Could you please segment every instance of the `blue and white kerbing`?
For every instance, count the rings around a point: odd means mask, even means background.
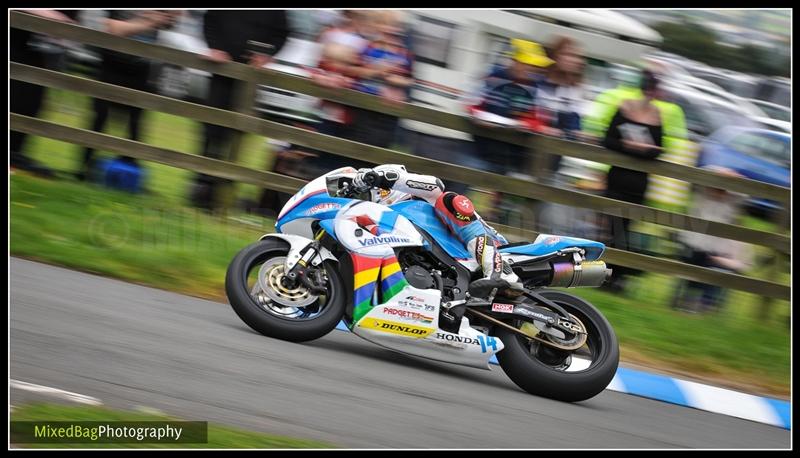
[[[674,378],[620,367],[616,375],[607,389],[668,402],[675,404],[772,425],[791,430],[790,402],[771,398],[756,396],[731,390]]]

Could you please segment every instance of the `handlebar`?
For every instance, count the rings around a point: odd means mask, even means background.
[[[376,171],[371,170],[367,172],[366,172],[363,177],[364,182],[371,187],[375,186],[376,183],[380,176]]]
[[[366,172],[362,176],[362,180],[366,188],[361,188],[353,186],[353,179],[344,177],[340,178],[338,184],[339,188],[335,195],[345,197],[350,197],[370,189],[378,187],[377,185],[382,177],[378,172],[371,170]]]

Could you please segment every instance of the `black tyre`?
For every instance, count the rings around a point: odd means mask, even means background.
[[[618,340],[610,324],[596,308],[589,303],[573,295],[559,291],[549,290],[540,292],[546,298],[553,301],[578,318],[586,326],[588,333],[587,342],[580,348],[572,352],[559,350],[526,338],[502,326],[495,327],[496,336],[500,338],[504,344],[504,349],[497,354],[498,361],[503,370],[515,384],[531,394],[568,402],[575,402],[588,399],[602,392],[612,380],[617,370],[619,359]],[[516,327],[521,326],[522,321],[515,323]]]
[[[327,281],[325,295],[313,295],[301,286],[291,289],[282,288],[279,283],[273,281],[282,279],[283,261],[289,250],[288,242],[275,238],[268,238],[248,246],[239,252],[228,267],[225,284],[227,297],[236,314],[250,327],[263,335],[289,341],[300,342],[320,338],[335,328],[345,312],[345,292],[342,279],[334,264],[327,261],[323,264]],[[266,284],[277,285],[269,291],[261,290],[258,280],[263,271]]]

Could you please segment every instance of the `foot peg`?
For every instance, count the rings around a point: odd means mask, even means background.
[[[504,280],[497,280],[489,278],[484,278],[473,281],[469,286],[468,291],[471,297],[482,298],[487,298],[494,295],[498,291],[509,287],[510,286],[508,282]]]
[[[458,333],[458,329],[460,328],[461,320],[464,314],[466,307],[464,304],[459,304],[447,309],[441,309],[441,314],[442,319],[439,324],[440,328],[449,332]]]
[[[469,286],[468,291],[471,297],[480,298],[484,298],[490,301],[499,293],[517,296],[521,294],[524,290],[523,286],[518,283],[511,283],[507,280],[499,279],[484,278],[473,281]]]

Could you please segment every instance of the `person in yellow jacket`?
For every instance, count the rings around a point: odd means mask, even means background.
[[[628,68],[618,69],[616,78],[619,82],[617,87],[607,90],[598,95],[591,108],[583,127],[586,132],[599,137],[603,136],[620,104],[626,99],[641,99],[643,95],[639,85],[639,72]],[[688,138],[684,114],[682,109],[679,105],[657,98],[653,103],[660,109],[664,130],[664,136],[673,138],[684,139]]]
[[[618,86],[603,92],[596,97],[582,127],[587,134],[602,138],[620,104],[627,99],[641,99],[643,95],[639,87],[639,71],[630,67],[620,66],[615,69],[615,78],[619,82]],[[661,99],[657,99],[652,102],[658,107],[662,118],[664,152],[658,159],[689,166],[695,166],[697,157],[697,145],[689,140],[684,113],[680,105]],[[690,183],[667,177],[650,175],[646,200],[657,206],[670,210],[684,212],[689,201]],[[597,171],[607,172],[610,166],[606,164],[597,164]]]
[[[623,101],[631,99],[638,100],[644,97],[640,88],[640,71],[631,67],[620,66],[615,69],[615,78],[618,82],[617,87],[605,91],[597,96],[588,114],[584,119],[582,127],[586,134],[599,138],[604,137],[614,115]],[[662,137],[663,153],[659,156],[660,160],[691,166],[696,164],[698,150],[697,145],[689,140],[683,109],[678,105],[659,97],[652,102],[659,110],[662,123]],[[691,184],[682,180],[650,174],[648,178],[647,190],[645,196],[645,204],[684,214],[690,200]],[[647,232],[658,238],[667,238],[662,227],[645,224],[635,224],[637,232]],[[594,167],[598,172],[605,174],[610,170],[610,165],[597,163]],[[650,246],[649,250],[658,249]]]
[[[585,132],[599,138],[602,138],[620,104],[627,99],[638,99],[642,97],[641,91],[639,87],[640,81],[640,71],[632,67],[618,65],[611,69],[612,79],[618,82],[617,87],[604,91],[598,95],[592,105],[588,114],[584,117],[582,127]]]

